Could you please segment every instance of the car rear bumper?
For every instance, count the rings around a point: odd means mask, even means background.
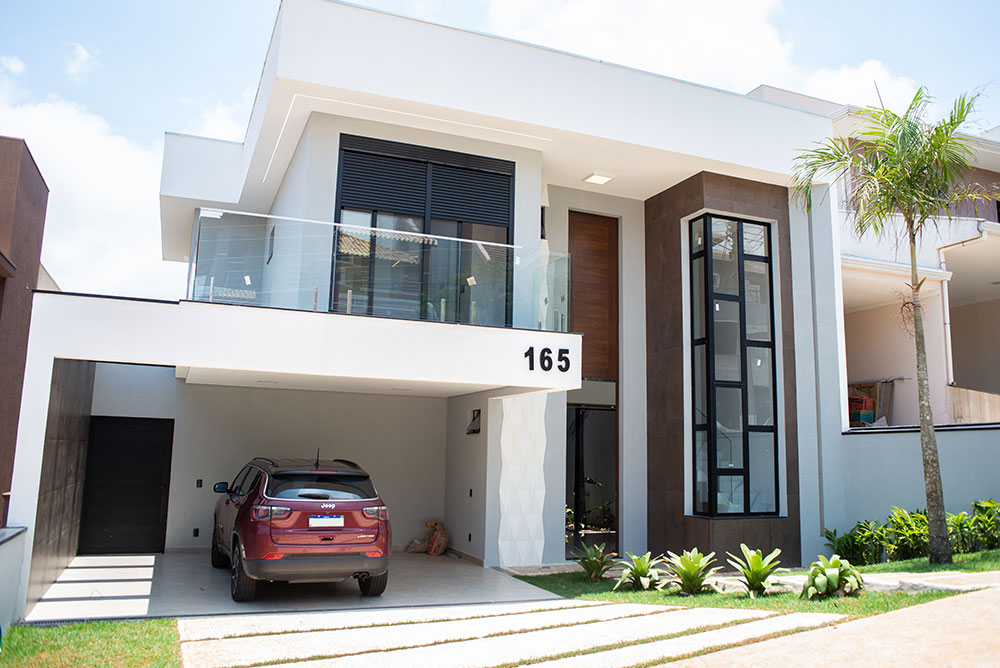
[[[388,571],[389,556],[377,557],[367,557],[362,553],[350,553],[336,554],[328,553],[323,555],[305,554],[286,554],[284,558],[268,560],[260,559],[248,559],[243,562],[249,577],[260,580],[296,582],[337,582],[357,575],[376,576]]]

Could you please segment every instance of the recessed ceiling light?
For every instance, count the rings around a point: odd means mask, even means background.
[[[596,173],[592,173],[583,179],[583,181],[589,183],[597,185],[604,185],[613,180],[614,176]]]
[[[278,384],[278,380],[257,380],[258,385],[259,384]]]

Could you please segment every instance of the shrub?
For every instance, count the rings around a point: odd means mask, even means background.
[[[1000,548],[1000,503],[991,499],[973,502],[974,513],[972,521],[975,537],[980,549],[990,550]]]
[[[715,552],[703,556],[696,547],[689,551],[683,551],[680,556],[668,551],[667,567],[675,576],[670,582],[671,586],[678,586],[684,594],[693,595],[708,589],[715,589],[705,583],[708,577],[719,571],[721,567],[709,568],[714,561]]]
[[[619,562],[623,565],[623,572],[612,590],[617,590],[623,583],[630,582],[634,590],[661,589],[668,583],[660,578],[661,573],[657,566],[665,561],[663,555],[652,557],[650,551],[639,557],[627,551],[627,559]]]
[[[614,564],[614,557],[618,556],[614,552],[606,553],[605,550],[606,545],[604,543],[594,546],[586,546],[581,550],[575,551],[574,556],[583,569],[587,580],[594,582],[600,581],[602,577]]]
[[[837,554],[853,563],[866,565],[880,563],[884,548],[885,530],[877,521],[860,521],[846,533],[842,536],[838,536],[836,530],[825,529],[826,543],[830,548],[832,553]]]
[[[947,524],[949,537],[953,553],[960,554],[975,552],[977,542],[974,522],[974,518],[964,511],[957,514],[947,514]]]
[[[762,555],[762,551],[758,549],[751,551],[746,545],[741,543],[740,547],[744,556],[743,560],[727,551],[727,555],[731,558],[727,562],[743,575],[743,582],[747,588],[751,598],[765,594],[765,584],[770,575],[778,568],[780,561],[776,561],[776,557],[781,553],[780,549],[773,550],[765,559]]]
[[[860,572],[846,560],[835,553],[829,561],[822,555],[818,555],[818,561],[812,563],[801,593],[799,598],[820,599],[832,596],[839,597],[855,594],[861,591],[863,587],[863,582]]]
[[[893,505],[892,511],[885,527],[884,543],[889,561],[899,561],[928,556],[929,550],[928,523],[926,513],[919,511],[909,512]]]

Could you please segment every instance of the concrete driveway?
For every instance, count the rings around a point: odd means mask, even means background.
[[[150,555],[78,556],[26,617],[29,622],[142,617],[173,617],[263,612],[292,612],[523,601],[554,600],[557,596],[504,574],[461,558],[399,552],[392,555],[388,588],[382,596],[373,598],[361,597],[355,580],[332,584],[290,584],[266,583],[259,588],[258,600],[248,603],[234,603],[230,597],[229,570],[211,568],[207,549]]]

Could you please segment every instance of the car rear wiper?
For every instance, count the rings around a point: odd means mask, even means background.
[[[331,497],[328,495],[316,493],[300,493],[297,495],[301,498],[318,499],[322,500],[326,500]]]

